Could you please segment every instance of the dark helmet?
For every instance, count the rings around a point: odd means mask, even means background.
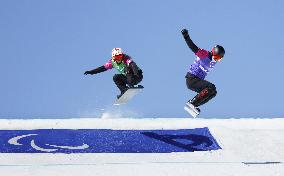
[[[214,56],[218,56],[222,58],[224,57],[225,53],[225,51],[223,47],[219,45],[217,45],[213,47],[212,50],[212,55]]]

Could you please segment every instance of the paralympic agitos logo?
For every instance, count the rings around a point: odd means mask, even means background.
[[[51,144],[43,144],[47,147],[42,147],[37,145],[34,139],[31,139],[30,142],[30,146],[34,149],[38,151],[45,152],[54,152],[58,150],[59,149],[79,150],[81,150],[89,148],[89,145],[85,144],[83,144],[79,146],[66,146]],[[32,136],[36,136],[39,134],[25,134],[27,135],[22,135],[14,137],[8,140],[8,143],[12,145],[20,146],[24,145],[18,141],[23,139],[28,138]]]

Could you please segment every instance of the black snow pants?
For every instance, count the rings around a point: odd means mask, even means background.
[[[143,77],[143,75],[142,70],[139,70],[138,73],[138,75],[134,75],[133,72],[131,72],[125,75],[123,74],[116,74],[113,76],[113,80],[117,86],[120,90],[122,94],[128,89],[128,87],[134,86],[135,85],[142,81]]]
[[[215,85],[192,74],[188,73],[187,72],[186,79],[186,84],[188,88],[189,89],[198,93],[190,102],[196,107],[200,106],[206,103],[214,97],[215,97],[217,93]]]

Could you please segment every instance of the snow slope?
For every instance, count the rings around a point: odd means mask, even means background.
[[[87,153],[65,154],[37,153],[0,153],[0,171],[1,175],[18,176],[38,175],[42,176],[49,175],[67,176],[74,175],[88,175],[101,176],[99,175],[138,176],[152,175],[159,176],[171,175],[186,176],[199,176],[203,175],[218,176],[222,175],[231,176],[284,176],[284,118],[270,119],[191,119],[171,118],[149,119],[129,119],[125,118],[115,119],[96,119],[57,119],[53,120],[49,119],[19,120],[0,120],[0,130],[57,129],[136,129],[140,130],[157,129],[190,129],[202,127],[208,127],[211,133],[215,138],[221,147],[221,150],[196,152],[166,153],[130,153],[126,154],[116,153]]]

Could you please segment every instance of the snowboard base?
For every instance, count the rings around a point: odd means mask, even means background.
[[[118,105],[125,104],[134,97],[134,96],[142,91],[144,87],[140,85],[136,86],[138,87],[133,87],[128,89],[125,93],[114,102],[114,105]]]
[[[200,113],[192,104],[187,102],[184,108],[184,110],[188,112],[193,118],[196,118],[199,114]]]

